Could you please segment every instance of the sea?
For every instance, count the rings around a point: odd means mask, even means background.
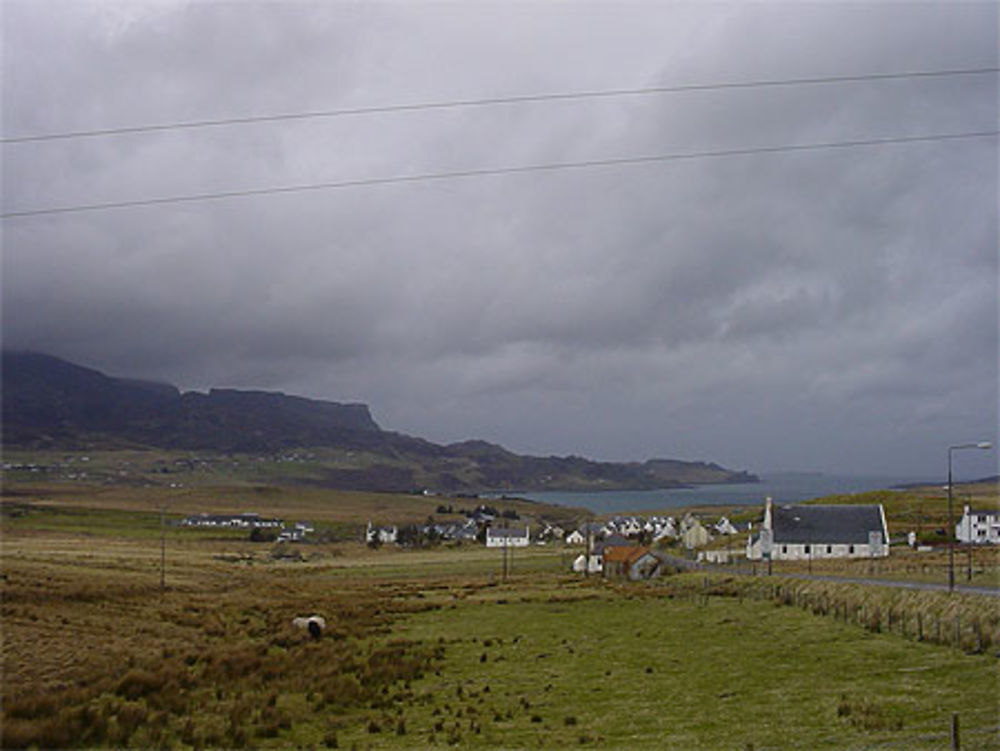
[[[690,488],[634,491],[567,492],[541,491],[506,492],[506,496],[514,496],[542,502],[587,509],[597,514],[658,511],[684,507],[720,505],[762,505],[768,496],[776,503],[793,503],[838,494],[850,494],[909,485],[940,483],[939,479],[892,476],[853,476],[812,473],[787,472],[760,475],[760,483],[704,485]]]

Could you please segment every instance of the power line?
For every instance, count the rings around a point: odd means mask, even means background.
[[[846,141],[716,150],[614,158],[569,162],[424,173],[352,180],[193,194],[113,202],[74,205],[13,211],[0,214],[0,219],[5,219],[173,204],[314,191],[480,177],[507,175],[535,172],[622,166],[689,160],[847,148],[868,147],[926,142],[947,141],[998,136],[1000,130],[893,137]]]
[[[697,84],[555,93],[390,105],[201,120],[55,133],[16,136],[0,139],[0,144],[9,145],[36,142],[98,137],[262,123],[408,112],[424,110],[438,110],[551,101],[561,101],[692,92],[831,84],[976,75],[1000,72],[998,67],[979,68],[869,74]]]

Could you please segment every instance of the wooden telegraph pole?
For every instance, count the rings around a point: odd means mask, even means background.
[[[508,566],[507,557],[507,539],[505,535],[502,542],[502,558],[503,562],[502,569],[502,581],[505,582],[507,581]]]
[[[160,567],[160,587],[161,593],[165,591],[165,506],[161,506],[160,509],[161,546]]]

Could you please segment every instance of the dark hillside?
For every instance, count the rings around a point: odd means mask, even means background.
[[[182,392],[169,384],[116,378],[44,354],[4,351],[3,356],[3,445],[8,448],[69,450],[78,449],[152,448],[206,452],[276,454],[292,448],[320,447],[343,450],[343,456],[309,474],[286,480],[347,489],[406,491],[429,489],[445,492],[546,489],[565,490],[657,489],[687,484],[755,481],[753,476],[705,463],[668,460],[623,463],[599,462],[579,457],[538,457],[518,455],[498,445],[477,439],[443,446],[415,437],[381,430],[365,404],[347,404],[289,396],[279,392],[213,389],[208,393]]]
[[[50,356],[31,353],[3,352],[3,444],[43,447],[134,444],[171,448],[202,449],[222,451],[267,451],[289,446],[318,445],[355,445],[365,441],[356,434],[381,434],[366,405],[334,403],[289,396],[279,393],[214,389],[207,394],[191,392],[182,395],[176,387],[165,384],[115,378]]]

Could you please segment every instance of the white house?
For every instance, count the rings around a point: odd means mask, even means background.
[[[589,556],[586,554],[581,554],[574,559],[572,566],[572,570],[577,573],[582,573],[586,570],[590,574],[600,574],[603,570],[603,554],[593,553]]]
[[[608,526],[618,533],[625,537],[633,537],[639,535],[643,530],[642,520],[634,516],[617,516],[608,522]]]
[[[887,525],[883,505],[791,505],[775,506],[769,497],[766,502],[764,520],[759,533],[747,539],[747,559],[759,560],[769,557],[773,560],[805,560],[809,559],[886,557],[889,553]]]
[[[652,542],[659,542],[668,539],[672,539],[676,537],[676,533],[672,526],[664,526],[655,530],[652,536]]]
[[[1000,511],[995,510],[973,510],[969,505],[965,505],[962,518],[956,526],[955,535],[958,542],[978,544],[1000,544]]]
[[[543,544],[549,540],[557,540],[561,541],[565,536],[565,530],[558,526],[546,523],[540,534],[537,535],[537,544]]]
[[[283,526],[282,520],[274,518],[262,518],[258,513],[247,512],[238,514],[217,515],[202,513],[185,518],[181,523],[182,526],[213,527],[254,528],[274,528]]]
[[[696,558],[700,562],[705,562],[715,564],[729,564],[731,557],[730,551],[722,549],[717,550],[699,551]]]
[[[567,535],[565,539],[566,544],[571,545],[580,545],[584,544],[586,540],[584,535],[578,530],[574,530]]]
[[[666,539],[673,539],[678,537],[678,533],[675,519],[672,517],[661,518],[663,517],[653,517],[655,528],[652,538],[654,542]]]
[[[680,537],[685,547],[690,550],[706,545],[712,538],[708,531],[697,518],[688,513],[681,522],[681,530]]]
[[[387,544],[396,543],[398,536],[398,528],[395,526],[386,526],[388,527],[374,526],[369,520],[366,530],[366,542],[369,544]]]
[[[527,525],[522,530],[510,528],[496,527],[487,528],[486,541],[486,547],[526,547],[529,543],[529,529]]]
[[[733,535],[738,533],[737,528],[730,522],[726,516],[722,516],[714,526],[715,531],[719,534],[724,535]]]

